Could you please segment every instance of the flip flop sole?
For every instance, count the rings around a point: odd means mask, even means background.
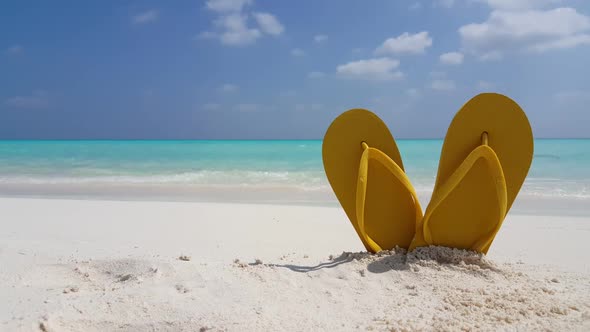
[[[358,228],[356,213],[356,198],[359,164],[363,150],[360,143],[365,142],[371,147],[379,149],[390,158],[403,170],[403,165],[396,143],[388,129],[381,119],[371,112],[363,109],[354,109],[343,113],[335,119],[329,127],[325,135],[322,146],[322,152],[324,168],[331,187],[366,248],[370,250],[369,246],[363,238]],[[416,224],[416,213],[414,200],[408,191],[386,167],[379,163],[373,162],[369,164],[367,183],[367,192],[365,202],[365,231],[383,249],[391,249],[396,246],[407,248],[413,238]]]
[[[442,149],[438,172],[431,202],[427,208],[423,222],[418,227],[415,242],[412,247],[424,245],[421,228],[425,222],[431,235],[432,244],[469,249],[487,252],[497,229],[512,205],[526,177],[533,158],[533,135],[528,119],[517,103],[502,94],[486,93],[476,96],[466,103],[455,116],[447,132]],[[487,132],[487,145],[493,150],[499,163],[490,163],[482,159],[477,160],[470,168],[459,183],[449,192],[440,192],[449,189],[444,185],[472,151],[482,145],[482,135]],[[499,193],[497,183],[501,177],[493,174],[502,175],[505,182],[505,193]],[[485,246],[474,249],[488,234],[493,234]],[[434,208],[432,203],[440,195],[445,195],[444,199]],[[505,207],[500,206],[503,199]]]

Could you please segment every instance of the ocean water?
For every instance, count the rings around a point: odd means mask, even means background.
[[[0,141],[0,194],[4,194],[2,187],[23,185],[42,187],[77,185],[163,185],[172,186],[179,185],[208,188],[247,188],[251,189],[280,188],[311,192],[316,191],[331,191],[322,167],[321,140],[251,141],[104,141]],[[590,197],[590,139],[572,140],[537,139],[535,143],[535,154],[532,167],[521,193],[528,196],[560,197],[586,199]],[[435,180],[442,140],[398,140],[406,171],[419,193],[431,191]]]

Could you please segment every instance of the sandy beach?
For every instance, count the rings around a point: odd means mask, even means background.
[[[357,331],[430,331],[434,330],[521,331],[586,331],[590,329],[590,242],[590,216],[540,216],[510,213],[486,258],[469,252],[442,248],[423,248],[407,255],[403,249],[372,256],[366,253],[343,212],[339,207],[325,207],[224,203],[113,201],[17,198],[0,198],[0,247],[0,331]]]
[[[590,332],[590,50],[590,1],[531,0],[335,1],[205,0],[197,1],[21,1],[3,1],[0,14],[0,332],[274,332],[423,331]]]

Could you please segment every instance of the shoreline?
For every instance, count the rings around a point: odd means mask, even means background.
[[[86,184],[50,185],[24,184],[12,185],[0,183],[0,198],[63,199],[74,200],[169,202],[224,203],[242,204],[341,207],[331,189],[310,189],[282,186],[211,186],[182,184],[176,185],[134,184],[114,184],[106,185]],[[580,216],[590,216],[590,198],[571,196],[540,196],[520,193],[509,213],[521,215]],[[425,209],[430,199],[431,190],[417,191],[421,205]]]

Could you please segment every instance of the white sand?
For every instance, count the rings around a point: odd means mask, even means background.
[[[547,330],[590,331],[590,218],[509,215],[487,258],[465,252],[443,248],[427,248],[408,255],[401,251],[378,255],[341,253],[362,251],[362,247],[346,217],[340,208],[200,203],[89,201],[1,198],[0,207],[0,331],[346,331],[483,330],[534,331]]]

